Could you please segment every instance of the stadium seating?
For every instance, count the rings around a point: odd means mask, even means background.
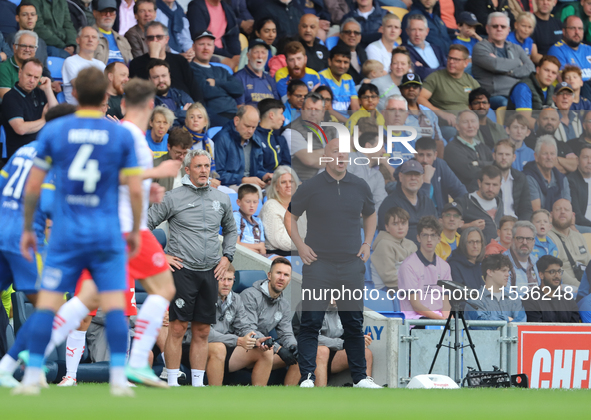
[[[210,127],[207,132],[207,135],[210,139],[222,129],[222,127]]]
[[[59,92],[56,96],[57,101],[61,104],[66,102],[65,94],[63,92]]]
[[[235,274],[235,281],[233,287],[233,292],[240,293],[247,288],[253,286],[254,283],[259,280],[263,280],[267,278],[267,274],[262,270],[238,270]]]
[[[51,56],[47,58],[47,66],[52,78],[57,81],[62,81],[63,79],[62,73],[62,69],[65,59],[60,57]]]
[[[335,47],[338,42],[339,38],[338,36],[331,36],[333,37],[328,37],[326,40],[326,46],[328,50],[330,50]]]
[[[395,304],[395,302],[388,298],[388,294],[382,290],[376,290],[369,293],[368,291],[367,295],[368,299],[365,300],[365,306],[387,317],[396,317],[404,319],[405,317],[403,313],[399,311],[399,308]],[[370,297],[376,297],[377,295],[377,299],[373,299]]]
[[[14,331],[11,325],[9,324],[8,324],[6,329],[7,349],[10,349],[14,343],[15,337]]]
[[[234,74],[234,72],[231,67],[225,64],[221,63],[214,62],[210,62],[211,65],[224,68],[225,69],[232,75]]]
[[[15,334],[17,333],[26,320],[34,311],[34,307],[23,292],[19,292],[17,291],[11,295],[12,302],[13,308],[13,315]]]

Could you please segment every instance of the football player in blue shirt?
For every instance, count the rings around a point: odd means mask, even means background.
[[[128,130],[103,118],[100,106],[105,99],[108,82],[103,73],[95,68],[87,68],[78,73],[75,94],[80,106],[75,115],[64,117],[47,124],[38,136],[37,154],[25,188],[24,211],[24,230],[21,240],[21,254],[28,259],[32,259],[30,251],[36,249],[36,239],[33,229],[33,216],[38,201],[40,188],[48,169],[53,168],[56,186],[53,210],[53,231],[42,276],[36,315],[29,328],[29,361],[21,387],[13,389],[15,394],[37,395],[40,391],[39,378],[42,372],[44,353],[50,339],[55,314],[63,301],[63,293],[73,291],[83,268],[89,269],[100,293],[100,306],[106,314],[107,338],[111,353],[110,366],[111,394],[122,396],[132,396],[125,373],[128,328],[123,311],[125,305],[123,292],[126,288],[126,249],[119,222],[118,211],[120,174],[128,185],[133,212],[133,229],[126,238],[131,257],[136,253],[140,244],[139,228],[142,205],[142,184],[132,138]]]
[[[562,40],[553,45],[549,50],[548,54],[556,57],[560,61],[562,69],[567,65],[577,65],[582,71],[582,80],[586,81],[591,79],[591,46],[582,43],[584,34],[584,28],[582,20],[578,17],[573,15],[565,19],[563,23],[563,35]]]

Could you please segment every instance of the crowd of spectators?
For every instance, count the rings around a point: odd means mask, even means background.
[[[486,288],[494,297],[505,285],[518,287],[520,293],[547,286],[554,290],[568,284],[576,293],[591,255],[584,233],[591,233],[591,20],[582,4],[540,0],[509,2],[469,1],[451,13],[436,0],[358,0],[354,1],[250,0],[241,1],[197,0],[182,3],[166,0],[23,0],[16,8],[0,3],[2,21],[0,43],[0,106],[7,160],[21,146],[32,141],[45,124],[44,114],[60,100],[76,105],[76,76],[90,65],[104,71],[109,81],[104,113],[114,121],[124,119],[123,87],[133,76],[152,81],[157,92],[146,138],[157,163],[183,159],[191,149],[206,151],[211,158],[211,186],[233,197],[239,208],[234,217],[240,245],[269,258],[291,255],[295,248],[286,218],[292,196],[303,183],[325,170],[326,144],[338,136],[335,127],[317,128],[323,122],[341,123],[352,134],[350,162],[369,160],[369,165],[349,164],[348,172],[364,180],[370,188],[378,217],[370,268],[373,286],[384,291],[435,286],[437,279],[451,279],[473,289]],[[253,365],[253,382],[265,383],[272,368],[294,364],[291,357],[252,359],[245,354],[253,340],[243,319],[225,326],[238,335],[223,339],[246,350],[229,356],[231,371]],[[530,298],[507,308],[489,297],[490,308],[468,303],[470,318],[518,320],[549,320]],[[448,301],[426,306],[428,298],[411,295],[395,304],[410,318],[446,318]],[[217,362],[227,355],[224,348],[210,344],[213,382],[222,382]],[[186,183],[184,167],[175,177],[155,180],[170,192]],[[250,299],[260,299],[258,293],[280,295],[270,279],[254,286]],[[407,143],[396,141],[393,149],[379,146],[406,134],[399,126],[411,128],[418,136]],[[219,281],[219,307],[229,298],[238,313],[243,309]],[[60,79],[49,70],[48,57],[64,59]],[[283,258],[275,275],[290,277]],[[297,220],[300,236],[305,237],[305,214]],[[253,341],[264,338],[270,329],[262,328]],[[343,343],[324,346],[339,353]],[[292,345],[293,332],[287,332],[285,345]],[[568,320],[577,318],[558,315],[550,319]],[[175,333],[178,342],[186,326]],[[334,330],[328,317],[325,330]]]

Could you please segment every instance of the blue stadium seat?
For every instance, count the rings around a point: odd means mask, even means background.
[[[262,270],[238,270],[235,274],[235,280],[233,288],[233,292],[240,293],[247,288],[253,286],[254,283],[259,280],[263,280],[267,278],[267,274]]]
[[[225,69],[231,74],[229,75],[233,75],[234,73],[231,67],[225,64],[221,63],[214,62],[210,62],[211,65],[224,68]]]
[[[292,262],[292,271],[301,275],[302,275],[303,265],[304,265],[302,261],[301,257],[293,255],[292,256],[287,258]]]
[[[497,121],[497,119],[495,111],[491,108],[490,108],[487,114],[487,117],[492,120],[492,121],[496,123]]]
[[[7,157],[6,146],[6,137],[5,130],[3,126],[1,126],[0,129],[0,142],[2,145],[0,154],[3,159],[4,159]]]
[[[167,237],[165,231],[162,229],[154,229],[152,232],[155,237],[162,247],[163,249],[166,247],[167,241]]]
[[[330,50],[336,46],[339,40],[339,36],[331,36],[333,37],[328,37],[326,40],[326,46],[328,50]]]
[[[377,290],[367,294],[368,299],[365,300],[365,306],[385,316],[390,317],[405,317],[403,316],[393,314],[401,314],[399,311],[399,305],[398,301],[395,302],[389,299],[387,293],[382,290]],[[378,294],[376,299],[371,299],[370,296],[376,297],[376,291]]]
[[[65,94],[63,92],[59,92],[56,96],[57,101],[61,104],[66,102]]]
[[[13,310],[13,318],[14,322],[15,334],[17,333],[26,320],[34,311],[34,307],[23,292],[16,292],[11,295]]]
[[[222,127],[210,127],[207,132],[207,135],[210,139],[222,129]]]
[[[60,57],[50,56],[47,59],[47,66],[53,79],[58,81],[62,81],[63,79],[62,73],[62,69],[65,59]]]

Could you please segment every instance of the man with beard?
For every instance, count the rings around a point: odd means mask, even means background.
[[[504,212],[505,216],[512,216],[522,220],[530,220],[533,211],[531,205],[529,189],[527,178],[523,173],[512,166],[516,158],[515,149],[515,145],[511,140],[503,139],[496,143],[493,153],[494,165],[501,170],[501,189],[504,206]]]
[[[491,151],[487,146],[476,139],[479,127],[479,123],[477,115],[472,110],[466,110],[459,113],[457,117],[457,124],[458,134],[455,139],[449,142],[445,149],[444,159],[452,170],[460,180],[467,188],[469,192],[475,190],[475,181],[482,167],[492,164],[492,155]]]
[[[473,226],[481,229],[485,237],[485,247],[493,239],[497,237],[497,229],[499,228],[501,219],[504,215],[504,208],[503,201],[499,195],[501,188],[501,170],[495,166],[486,166],[482,168],[478,177],[478,190],[467,194],[457,200],[458,204],[463,208],[463,214],[464,228]]]
[[[305,82],[309,90],[313,90],[315,86],[321,83],[319,74],[314,70],[307,67],[307,60],[306,51],[303,45],[299,41],[294,41],[287,44],[284,48],[284,53],[286,62],[286,66],[278,70],[275,75],[275,80],[277,84],[277,89],[282,101],[285,102],[287,93],[287,85],[290,80],[296,79]]]
[[[556,140],[547,134],[538,139],[534,153],[535,161],[527,163],[524,167],[523,173],[528,176],[528,180],[533,211],[543,208],[550,211],[555,202],[561,198],[571,200],[570,190],[567,178],[556,168],[557,154]]]
[[[498,141],[507,137],[504,127],[488,118],[488,113],[491,107],[490,99],[491,100],[490,92],[481,87],[471,91],[469,95],[469,108],[477,114],[479,121],[479,130],[476,138],[487,146],[492,149]]]
[[[191,97],[185,92],[171,87],[170,69],[169,65],[165,60],[155,59],[148,65],[149,78],[156,87],[156,91],[155,106],[164,106],[174,112],[175,116],[174,126],[183,126],[186,115],[186,111],[193,102]]]
[[[509,249],[502,254],[508,256],[511,261],[513,267],[510,273],[509,285],[517,288],[517,293],[521,296],[525,295],[527,291],[539,284],[538,278],[539,274],[536,265],[537,257],[532,253],[535,242],[535,238],[537,233],[534,225],[528,221],[519,221],[514,224],[512,231],[512,241]]]
[[[386,197],[379,208],[378,213],[378,228],[385,231],[385,218],[387,211],[393,207],[399,207],[407,211],[410,216],[409,222],[409,227],[406,238],[418,245],[417,232],[417,225],[422,216],[433,216],[437,217],[437,212],[434,204],[427,193],[421,190],[423,182],[424,170],[422,165],[418,161],[411,159],[402,164],[398,173],[399,182],[397,183],[395,191]]]
[[[248,59],[248,64],[241,70],[234,74],[234,78],[242,83],[244,94],[236,99],[237,105],[251,105],[255,106],[261,101],[265,99],[273,99],[280,100],[275,80],[265,70],[265,68],[270,50],[270,46],[260,38],[250,41],[247,55]]]
[[[578,16],[572,15],[564,19],[562,32],[563,32],[562,40],[553,45],[548,51],[548,55],[555,56],[560,62],[562,67],[569,64],[578,66],[582,71],[582,80],[585,81],[591,79],[591,46],[582,43],[584,34],[584,29],[582,20]]]
[[[124,117],[121,108],[121,102],[124,92],[124,86],[129,79],[129,69],[122,63],[118,62],[114,62],[105,67],[105,74],[109,80],[109,84],[107,90],[108,96],[109,94],[107,115],[114,117],[120,120]]]
[[[204,98],[204,105],[206,106],[211,126],[223,126],[236,115],[237,108],[236,99],[242,96],[244,91],[241,81],[235,78],[224,68],[217,66],[213,66],[209,63],[215,51],[215,37],[211,32],[206,31],[196,37],[193,44],[195,55],[191,67],[195,83],[199,86]]]
[[[584,236],[579,232],[571,229],[575,222],[573,210],[570,200],[560,199],[554,203],[551,214],[552,216],[552,230],[547,234],[557,246],[560,258],[564,265],[563,284],[577,287],[579,286],[583,273],[591,258]]]
[[[540,286],[536,286],[531,290],[528,298],[521,301],[526,312],[527,322],[549,322],[580,323],[580,318],[577,305],[573,294],[567,294],[565,289],[562,285],[563,262],[559,258],[548,255],[540,257],[536,264],[541,282]],[[534,293],[540,293],[540,298],[536,300],[533,296],[538,296]]]
[[[554,108],[545,108],[539,113],[537,121],[537,131],[530,134],[524,141],[527,147],[535,150],[538,139],[542,136],[548,135],[553,137],[556,140],[556,135],[561,124],[559,112]],[[572,151],[569,145],[563,141],[556,141],[557,157],[555,166],[561,173],[566,174],[576,169],[577,163],[576,155]]]

